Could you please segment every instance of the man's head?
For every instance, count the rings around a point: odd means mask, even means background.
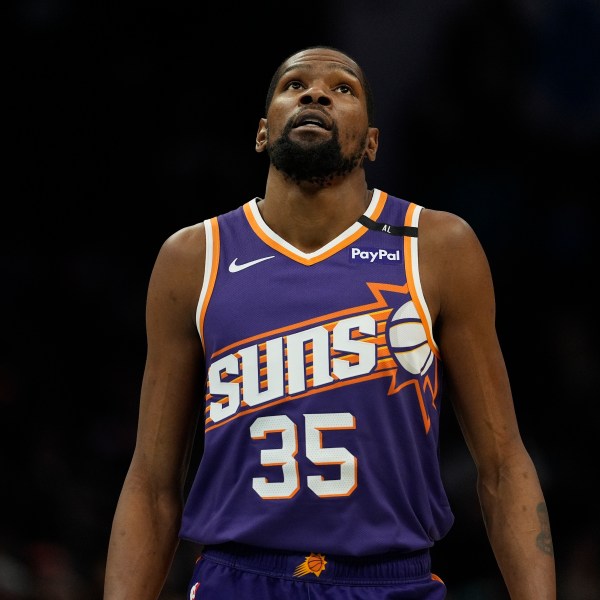
[[[267,151],[273,166],[294,182],[315,184],[321,187],[329,185],[334,178],[343,177],[357,168],[362,168],[365,157],[374,161],[378,142],[378,130],[372,127],[373,101],[369,85],[362,70],[350,56],[334,48],[317,45],[292,54],[278,67],[271,81],[266,100],[266,117],[260,120],[256,144],[257,151]]]
[[[354,65],[355,75],[360,81],[364,91],[367,109],[368,122],[369,126],[374,126],[374,101],[372,91],[368,80],[361,67],[347,54],[333,47],[327,46],[312,46],[288,56],[279,66],[273,75],[270,82],[266,97],[265,106],[265,115],[268,114],[269,108],[277,85],[287,67],[289,62],[300,54],[304,54],[311,51],[330,51],[344,56]]]

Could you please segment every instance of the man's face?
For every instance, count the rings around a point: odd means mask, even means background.
[[[285,64],[275,90],[266,121],[266,148],[273,166],[284,173],[295,182],[307,182],[325,186],[335,177],[345,175],[361,164],[364,159],[369,129],[368,124],[365,93],[355,63],[340,53],[324,49],[302,51],[290,58]]]

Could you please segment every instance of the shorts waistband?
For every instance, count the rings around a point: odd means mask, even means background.
[[[333,555],[325,553],[277,551],[232,542],[205,547],[201,554],[205,558],[239,569],[280,577],[298,578],[308,581],[328,582],[381,583],[389,582],[410,581],[431,576],[431,557],[428,549],[408,553],[394,552],[360,557]]]

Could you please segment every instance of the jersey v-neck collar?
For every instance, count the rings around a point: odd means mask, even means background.
[[[266,224],[261,215],[257,205],[258,198],[254,198],[244,205],[243,209],[250,226],[259,238],[270,247],[293,260],[306,265],[311,265],[326,259],[355,241],[366,232],[367,228],[358,222],[353,224],[343,232],[324,246],[313,252],[307,253],[299,250],[276,233]],[[363,214],[375,221],[382,211],[387,197],[387,193],[375,188],[369,205]]]

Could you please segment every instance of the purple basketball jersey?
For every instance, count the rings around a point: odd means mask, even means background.
[[[441,480],[438,458],[438,440],[441,387],[441,364],[419,278],[417,232],[421,207],[377,190],[363,218],[318,251],[304,254],[269,229],[259,213],[256,200],[205,222],[207,240],[205,278],[198,305],[197,322],[205,353],[207,374],[204,421],[205,450],[184,509],[181,536],[204,545],[233,541],[274,549],[306,550],[356,556],[393,551],[410,551],[429,547],[447,532],[454,521]]]

